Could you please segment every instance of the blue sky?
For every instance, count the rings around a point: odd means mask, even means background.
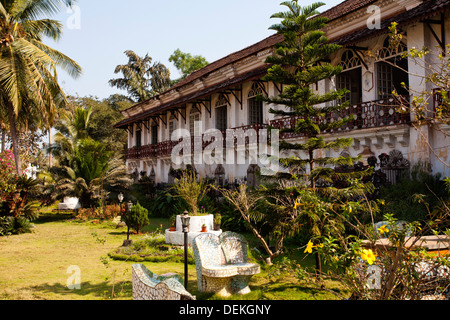
[[[212,62],[255,43],[274,33],[269,27],[280,20],[269,18],[273,13],[286,10],[280,4],[282,0],[229,0],[225,1],[209,0],[174,0],[170,1],[142,0],[119,1],[115,0],[77,0],[79,11],[66,12],[66,8],[55,18],[65,24],[63,38],[57,43],[49,42],[47,43],[78,62],[83,69],[83,76],[74,80],[61,71],[59,75],[60,82],[67,94],[83,96],[94,96],[105,98],[114,93],[127,93],[109,86],[108,80],[116,77],[114,70],[118,64],[124,64],[128,61],[123,51],[132,50],[142,57],[147,53],[156,61],[160,61],[171,70],[172,78],[176,78],[180,75],[168,60],[169,56],[178,48],[182,51],[197,55],[203,55],[208,61]],[[341,0],[325,1],[326,6],[322,7],[323,11],[343,1]],[[309,5],[315,1],[300,1],[302,5]]]

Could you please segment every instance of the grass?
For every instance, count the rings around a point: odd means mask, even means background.
[[[34,223],[36,227],[33,233],[6,237],[0,237],[0,300],[103,300],[112,299],[132,300],[131,267],[134,261],[110,259],[107,254],[119,248],[126,237],[126,228],[117,229],[110,224],[74,221],[70,215],[46,213]],[[252,292],[245,296],[234,296],[229,299],[250,300],[257,300],[261,299],[280,300],[334,299],[334,295],[297,283],[295,279],[287,277],[275,280],[267,276],[267,272],[263,270],[261,274],[254,276],[250,284]],[[171,272],[184,275],[184,264],[179,262],[154,262],[144,261],[145,266],[157,275]],[[202,294],[197,291],[196,275],[194,266],[189,265],[189,291],[199,299],[220,299],[212,294]],[[71,275],[67,273],[69,266],[78,266],[80,270],[81,289],[67,289],[67,281]],[[146,230],[152,232],[168,226],[168,220],[152,219]],[[130,234],[130,238],[135,242],[146,237],[143,235]]]

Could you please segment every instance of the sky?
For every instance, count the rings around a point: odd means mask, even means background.
[[[161,62],[169,68],[173,79],[178,78],[179,73],[168,59],[176,49],[196,55],[203,55],[209,62],[213,62],[229,54],[241,50],[275,33],[268,28],[273,24],[279,22],[279,19],[269,19],[272,14],[281,11],[286,11],[286,7],[280,5],[281,0],[229,0],[225,1],[209,0],[158,0],[78,0],[74,9],[64,8],[61,13],[52,18],[61,21],[64,26],[63,37],[56,43],[49,39],[46,43],[76,61],[84,69],[81,77],[73,79],[62,71],[59,71],[59,81],[67,95],[92,96],[102,99],[117,93],[126,94],[126,92],[109,86],[108,80],[122,76],[114,74],[115,67],[120,64],[126,64],[128,60],[124,53],[127,50],[132,50],[142,57],[148,54],[156,62]],[[325,0],[326,5],[322,7],[321,12],[343,1],[341,0]],[[316,1],[300,0],[301,5],[308,5]]]

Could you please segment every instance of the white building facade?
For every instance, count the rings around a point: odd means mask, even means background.
[[[450,144],[450,129],[444,126],[437,130],[432,124],[416,128],[413,124],[415,119],[414,115],[398,112],[397,104],[391,95],[394,89],[409,99],[408,92],[403,89],[401,83],[405,83],[414,92],[432,91],[432,87],[423,80],[427,70],[421,65],[438,63],[437,54],[450,40],[450,0],[427,1],[411,0],[348,0],[322,14],[331,19],[324,31],[331,41],[342,45],[342,49],[329,58],[333,65],[341,64],[343,68],[342,74],[333,79],[324,80],[316,84],[315,90],[322,94],[334,88],[347,88],[352,92],[346,97],[352,105],[340,114],[332,115],[328,122],[354,113],[356,120],[336,132],[325,133],[330,137],[351,137],[354,141],[353,147],[345,150],[328,151],[328,156],[345,155],[355,156],[362,155],[365,162],[372,156],[380,160],[376,166],[410,168],[418,163],[430,163],[434,173],[441,173],[443,177],[450,176],[448,165]],[[127,160],[128,172],[148,176],[157,183],[171,183],[174,170],[193,165],[200,176],[214,178],[220,183],[242,180],[253,182],[257,169],[263,165],[257,155],[268,153],[273,154],[269,148],[254,152],[238,142],[245,135],[251,141],[260,142],[259,148],[263,148],[268,127],[282,128],[293,125],[296,119],[276,117],[269,112],[270,106],[257,100],[256,95],[277,96],[283,87],[279,84],[262,81],[269,67],[264,60],[273,53],[274,45],[281,41],[280,35],[273,35],[251,46],[223,58],[195,72],[164,93],[123,111],[125,119],[114,127],[128,130],[129,134]],[[388,43],[388,26],[394,21],[399,24],[399,28],[406,36],[398,51],[390,50]],[[212,148],[209,132],[235,135],[233,142],[223,142],[224,148]],[[413,48],[420,49],[425,46],[435,52],[418,61],[400,55]],[[180,142],[173,133],[180,129],[193,137]],[[184,163],[177,163],[172,156],[181,149]],[[279,139],[302,140],[300,136],[285,134]],[[436,106],[435,99],[431,95],[429,106],[430,115]],[[391,66],[386,60],[396,63],[402,69]],[[390,159],[383,162],[383,155],[388,155]],[[396,177],[390,177],[392,183]]]

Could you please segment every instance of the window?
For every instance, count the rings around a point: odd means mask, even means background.
[[[250,125],[255,124],[259,124],[263,123],[263,102],[258,100],[257,100],[256,96],[264,94],[262,89],[258,83],[253,83],[252,87],[248,95],[248,124]]]
[[[227,100],[224,95],[220,95],[218,100],[216,104],[216,110],[215,108],[216,114],[216,129],[220,130],[221,131],[226,131],[228,127],[227,118],[228,101]]]
[[[154,124],[151,128],[151,144],[155,145],[158,144],[158,127],[155,125]]]
[[[191,136],[200,136],[201,134],[201,127],[198,123],[196,127],[196,122],[199,122],[200,120],[200,114],[196,106],[194,105],[191,110],[189,119],[190,121],[190,132]]]
[[[401,95],[408,95],[408,91],[403,87],[402,83],[404,83],[407,89],[409,85],[408,66],[408,60],[402,57],[401,53],[405,52],[407,48],[406,44],[402,43],[396,48],[392,48],[389,41],[389,38],[386,38],[383,48],[378,51],[378,57],[380,61],[376,63],[377,81],[377,89],[378,99],[386,99],[391,97],[394,90]]]
[[[176,118],[172,115],[169,120],[169,140],[173,139],[172,138],[172,136],[173,132],[177,129],[177,122]]]
[[[139,148],[142,146],[142,130],[137,130],[136,133],[136,147]]]
[[[352,105],[358,104],[362,102],[362,73],[361,62],[358,56],[355,55],[353,51],[348,50],[343,53],[341,58],[341,62],[338,64],[343,67],[343,72],[336,76],[336,89],[347,89],[349,92],[337,103],[341,104],[347,101]]]

